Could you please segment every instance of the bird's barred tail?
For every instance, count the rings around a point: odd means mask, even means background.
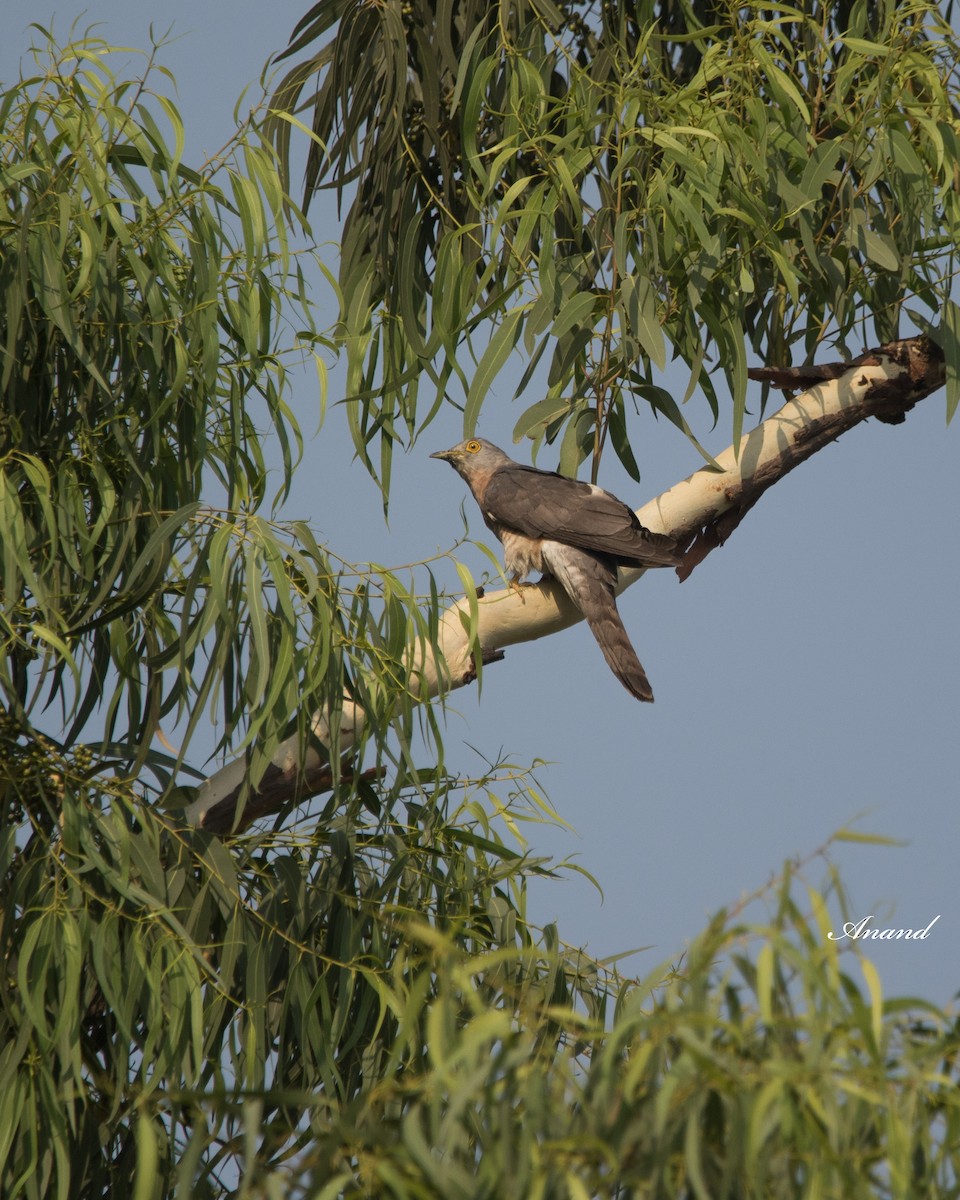
[[[595,606],[592,614],[584,614],[609,667],[627,690],[640,701],[653,702],[653,692],[643,667],[629,639],[612,597],[607,605]]]
[[[549,541],[543,543],[542,552],[545,566],[558,581],[585,618],[611,670],[632,695],[642,701],[653,702],[653,693],[644,670],[630,641],[617,608],[615,591],[616,567],[608,558]]]

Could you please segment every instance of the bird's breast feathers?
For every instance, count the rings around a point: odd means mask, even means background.
[[[521,579],[533,572],[545,572],[542,550],[542,541],[538,538],[532,538],[501,527],[493,529],[504,546],[504,564],[507,572],[516,578]]]

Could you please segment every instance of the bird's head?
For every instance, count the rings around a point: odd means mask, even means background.
[[[450,463],[465,479],[476,473],[490,473],[503,465],[510,464],[512,460],[499,448],[484,438],[470,438],[449,449],[431,454],[431,458],[439,459]]]

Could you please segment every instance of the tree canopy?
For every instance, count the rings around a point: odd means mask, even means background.
[[[367,5],[321,0],[304,16],[285,54],[297,60],[275,92],[277,108],[304,110],[313,130],[303,199],[333,187],[346,208],[339,280],[355,440],[361,453],[379,439],[384,479],[393,441],[426,427],[451,389],[463,404],[465,432],[473,433],[484,399],[517,347],[525,364],[515,394],[522,397],[542,362],[549,387],[516,421],[515,437],[560,442],[560,463],[568,473],[592,455],[593,475],[607,441],[634,476],[638,470],[632,446],[637,410],[648,407],[686,428],[682,407],[657,381],[670,357],[680,359],[716,418],[728,394],[734,441],[743,433],[749,354],[772,366],[863,343],[886,342],[905,334],[904,319],[942,339],[952,365],[948,411],[956,407],[956,311],[950,300],[959,217],[957,184],[956,36],[935,4],[887,0],[804,4],[518,0],[500,5],[409,0]],[[290,170],[290,123],[277,119],[271,128],[285,169]],[[420,404],[421,383],[436,393]]]
[[[867,414],[893,419],[945,381],[955,404],[957,313],[949,298],[956,225],[957,43],[932,4],[804,6],[357,3],[316,4],[293,35],[276,93],[207,162],[188,163],[170,76],[151,54],[138,77],[116,77],[110,46],[94,38],[48,48],[0,97],[0,343],[3,347],[0,422],[0,1190],[6,1196],[418,1196],[948,1196],[957,1190],[956,1018],[924,1000],[889,999],[868,959],[856,984],[829,914],[851,915],[834,872],[817,888],[791,865],[762,894],[767,918],[749,923],[740,907],[719,913],[685,954],[634,980],[530,921],[527,883],[562,868],[516,846],[516,822],[555,816],[529,768],[500,761],[474,779],[449,774],[434,697],[484,668],[485,599],[472,592],[452,609],[430,575],[357,568],[282,511],[303,443],[286,391],[291,360],[347,359],[346,415],[360,456],[389,497],[393,446],[416,437],[446,402],[461,405],[470,430],[515,349],[525,365],[518,393],[546,369],[549,393],[517,421],[518,435],[558,445],[566,471],[610,446],[635,471],[635,428],[649,407],[687,429],[682,407],[656,380],[669,355],[679,356],[715,417],[729,388],[732,448],[704,468],[731,475],[727,509],[707,506],[693,478],[663,508],[694,553],[707,553],[782,473]],[[939,344],[912,338],[832,375],[820,410],[804,399],[751,434],[743,427],[749,354],[775,365],[852,339],[864,320],[888,343],[904,313]],[[345,209],[336,327],[317,328],[308,204],[319,186],[338,189]],[[220,819],[190,823],[199,742],[228,764]],[[304,197],[294,197],[291,176],[304,126],[312,127]],[[462,675],[444,669],[450,628],[462,639]],[[775,468],[790,423],[801,450]],[[807,386],[808,376],[771,375],[772,386]]]

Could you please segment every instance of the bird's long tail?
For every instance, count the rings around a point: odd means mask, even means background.
[[[544,562],[586,620],[610,668],[626,689],[638,700],[652,702],[654,698],[646,673],[631,643],[617,608],[615,588],[616,566],[606,558],[567,546],[557,547],[557,553],[548,545],[544,545]]]
[[[653,702],[653,692],[644,669],[630,641],[612,596],[609,600],[596,608],[591,615],[583,613],[609,667],[627,690],[640,701]]]

